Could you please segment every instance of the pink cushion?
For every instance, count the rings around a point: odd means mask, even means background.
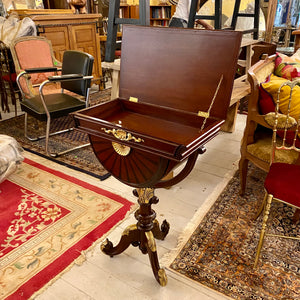
[[[300,175],[300,165],[287,164],[283,163],[273,163],[270,168],[269,172],[265,180],[264,186],[268,193],[273,195],[274,197],[296,206],[300,208],[300,189],[298,188]]]
[[[30,68],[49,67],[53,67],[53,62],[50,45],[46,42],[41,40],[25,40],[20,42],[15,45],[15,49],[17,56],[19,65],[21,70],[24,70]],[[32,84],[37,84],[41,83],[46,80],[48,76],[54,75],[52,71],[51,73],[31,74],[31,80]],[[21,84],[25,92],[28,93],[29,91],[24,80],[22,79]]]
[[[20,67],[23,70],[27,68],[31,68],[46,67],[53,66],[53,61],[52,59],[50,46],[47,42],[39,40],[26,40],[18,43],[15,47]]]

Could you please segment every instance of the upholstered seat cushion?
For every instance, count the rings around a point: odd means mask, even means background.
[[[247,152],[256,157],[258,157],[262,160],[266,162],[270,162],[271,153],[272,149],[272,133],[263,131],[259,131],[256,135],[255,138],[255,142],[247,146]],[[275,161],[278,162],[285,163],[294,164],[298,161],[299,154],[297,151],[293,150],[287,151],[283,151],[277,150],[276,152]],[[282,143],[281,137],[280,139],[279,137],[277,142]]]
[[[300,205],[300,189],[297,188],[299,183],[300,173],[300,165],[293,165],[282,163],[273,163],[271,166],[265,181],[265,188],[270,195],[271,193],[274,197],[296,206],[299,207]]]
[[[60,117],[72,112],[85,108],[85,102],[82,101],[67,94],[50,94],[44,96],[46,101],[49,112],[52,118]],[[43,121],[47,119],[45,111],[41,100],[39,95],[38,95],[28,100],[26,99],[20,103],[22,110],[29,113],[34,116],[38,119]]]

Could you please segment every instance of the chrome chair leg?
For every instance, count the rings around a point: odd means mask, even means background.
[[[24,135],[27,139],[31,141],[36,141],[40,139],[37,137],[33,138],[28,135],[28,115],[25,111],[24,127]]]
[[[25,117],[24,132],[25,137],[31,141],[37,141],[43,139],[45,139],[45,151],[48,156],[55,157],[68,153],[72,151],[86,147],[90,145],[90,143],[88,143],[71,148],[57,153],[53,152],[50,151],[49,146],[49,141],[50,137],[56,135],[68,132],[74,130],[74,128],[70,128],[50,133],[50,126],[51,120],[50,118],[47,120],[46,133],[45,135],[36,137],[30,137],[28,134],[28,115],[29,114],[25,113]]]
[[[58,153],[52,153],[48,151],[49,152],[46,152],[48,156],[55,157],[57,157],[73,151],[76,150],[92,145],[89,143],[88,143],[74,147],[70,149],[65,150]]]

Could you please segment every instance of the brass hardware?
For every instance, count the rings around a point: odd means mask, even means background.
[[[102,252],[109,243],[109,240],[107,239],[101,244],[100,248]]]
[[[156,252],[156,245],[153,233],[151,232],[153,231],[149,231],[145,232],[145,233],[148,243],[148,245],[150,249],[152,252]]]
[[[167,277],[164,269],[159,269],[158,272],[159,284],[162,286],[166,286],[167,284]]]
[[[206,123],[207,119],[210,115],[210,111],[213,105],[220,88],[221,84],[223,80],[223,73],[220,78],[219,82],[214,95],[209,108],[207,112],[203,112],[199,111],[197,116],[201,116],[205,118],[203,122],[200,130],[202,131],[203,130]],[[200,115],[199,114],[200,112]]]
[[[129,100],[129,101],[134,102],[138,102],[138,98],[134,97],[130,97]]]
[[[198,111],[198,116],[202,117],[207,118],[209,117],[209,113],[208,112]]]
[[[153,196],[154,198],[154,189],[152,188],[140,188],[138,189],[137,189],[139,197],[138,199],[139,203],[149,203],[149,201]]]
[[[131,224],[133,225],[129,225],[128,228],[127,226],[122,235],[122,236],[126,235],[127,237],[129,234],[129,233],[135,230],[137,230],[137,225],[135,224]]]
[[[134,137],[131,133],[127,133],[127,132],[121,129],[111,129],[101,128],[105,133],[110,134],[111,134],[116,138],[122,141],[128,141],[132,140],[137,143],[144,142],[144,140],[143,139]]]
[[[120,155],[122,156],[126,156],[130,153],[131,149],[130,147],[125,145],[114,142],[112,142],[113,149]]]

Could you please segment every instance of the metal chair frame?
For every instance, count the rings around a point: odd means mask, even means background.
[[[70,74],[72,78],[68,78],[68,75],[53,76],[52,78],[45,81],[40,85],[39,90],[41,100],[47,117],[46,126],[46,134],[42,136],[34,137],[29,136],[28,131],[28,113],[25,112],[24,134],[26,138],[31,141],[35,141],[40,140],[45,138],[45,151],[48,156],[56,157],[70,152],[79,149],[86,147],[90,145],[90,142],[58,153],[54,153],[49,150],[49,140],[50,136],[52,136],[68,132],[74,130],[74,128],[69,128],[51,133],[50,132],[51,119],[51,115],[48,109],[43,91],[43,88],[48,84],[55,82],[69,81],[80,80],[91,80],[94,76],[82,76],[79,73],[75,79],[74,74]],[[25,75],[35,72],[28,70],[20,73],[17,77],[17,82],[20,87],[20,78]],[[88,102],[90,91],[88,87],[86,97],[86,107],[88,107]],[[21,89],[23,98],[25,95]],[[35,71],[40,72],[41,70]],[[62,91],[63,93],[63,88]]]
[[[300,149],[295,146],[296,140],[298,136],[300,123],[300,114],[297,120],[295,120],[295,125],[291,127],[288,123],[291,117],[290,115],[292,96],[293,88],[300,83],[300,80],[296,80],[292,82],[286,82],[281,85],[278,91],[277,96],[275,116],[273,131],[272,142],[272,148],[270,162],[270,166],[275,160],[275,154],[277,150],[295,151],[300,152]],[[274,234],[267,233],[267,224],[269,217],[271,208],[273,201],[280,202],[297,209],[300,209],[300,207],[287,202],[275,197],[271,194],[269,194],[265,189],[265,195],[261,206],[256,216],[256,218],[263,212],[262,230],[261,230],[254,263],[254,268],[256,268],[258,263],[259,259],[265,236],[269,236],[289,239],[300,240],[300,237],[293,237],[284,235]],[[290,86],[290,92],[288,108],[288,112],[286,115],[284,127],[279,129],[284,131],[284,135],[281,143],[278,143],[278,138],[277,134],[278,126],[278,119],[280,112],[279,108],[280,96],[280,90],[285,86]],[[294,133],[294,137],[292,145],[289,145],[286,141],[287,132],[292,130]]]

